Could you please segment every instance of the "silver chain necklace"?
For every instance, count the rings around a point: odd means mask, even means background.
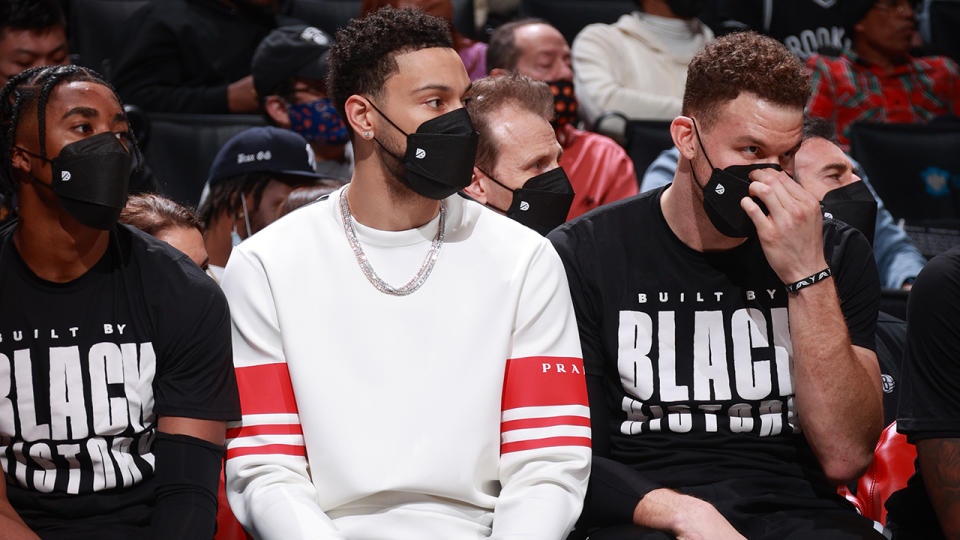
[[[365,277],[376,289],[383,293],[396,296],[406,296],[418,290],[424,283],[429,276],[438,258],[440,249],[444,239],[446,207],[445,201],[441,201],[439,216],[438,230],[425,260],[418,271],[409,282],[398,288],[393,287],[380,278],[373,269],[358,239],[347,200],[346,195],[347,188],[341,192],[339,203],[340,212],[348,242]]]

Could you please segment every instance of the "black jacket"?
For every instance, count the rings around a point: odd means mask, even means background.
[[[227,85],[249,75],[253,52],[262,39],[276,26],[275,16],[264,11],[245,8],[233,9],[217,0],[165,0],[150,3],[135,19],[141,26],[130,33],[129,48],[119,53],[114,83],[126,103],[136,104],[151,112],[207,113],[228,113]]]

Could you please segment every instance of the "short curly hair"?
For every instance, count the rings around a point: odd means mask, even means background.
[[[716,120],[720,106],[735,99],[743,92],[750,92],[771,103],[803,110],[811,93],[811,78],[803,63],[778,41],[754,32],[742,32],[727,35],[707,44],[689,63],[682,107],[684,116],[695,116],[702,126],[709,126]]]
[[[345,102],[351,95],[366,94],[379,98],[386,80],[399,70],[396,55],[432,47],[454,48],[447,22],[414,9],[397,9],[385,7],[365,17],[352,19],[345,27],[338,30],[335,42],[329,53],[327,87],[341,118],[346,119]],[[352,133],[350,123],[346,122],[348,130]]]

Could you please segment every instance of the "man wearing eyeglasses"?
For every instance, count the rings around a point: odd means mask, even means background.
[[[849,33],[852,37],[852,49],[837,57],[815,55],[806,62],[813,71],[813,93],[807,109],[811,115],[829,119],[837,123],[838,141],[848,148],[850,125],[859,121],[898,123],[925,123],[941,115],[960,114],[960,74],[954,61],[943,56],[914,57],[909,53],[916,40],[915,0],[853,0],[843,4]]]

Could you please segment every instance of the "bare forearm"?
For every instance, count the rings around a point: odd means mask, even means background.
[[[2,538],[10,540],[39,540],[39,537],[29,529],[11,505],[5,499],[0,502],[0,531],[3,531]]]
[[[719,539],[742,540],[743,536],[708,502],[664,488],[649,491],[639,502],[634,512],[633,523],[639,526],[668,532],[679,539]]]
[[[917,446],[920,470],[928,496],[936,513],[945,537],[952,539],[960,538],[960,439],[929,439],[919,441]]]
[[[794,358],[792,366],[798,416],[806,437],[829,479],[843,483],[859,475],[868,464],[882,427],[882,399],[879,368],[875,356],[868,350],[852,346],[832,278],[803,289],[789,300],[790,332],[794,350]]]

